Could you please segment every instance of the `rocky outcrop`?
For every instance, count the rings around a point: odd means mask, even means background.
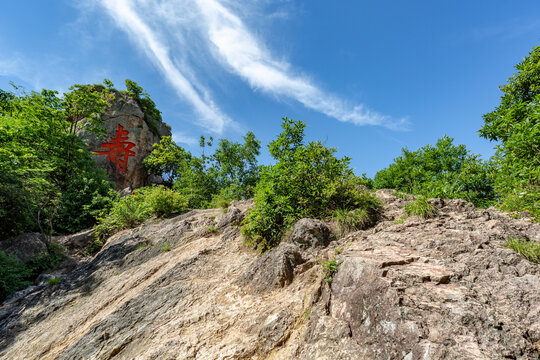
[[[299,251],[298,247],[292,244],[282,243],[261,256],[253,263],[241,277],[241,282],[245,285],[249,285],[257,292],[261,292],[288,285],[293,282],[295,268],[304,261]]]
[[[21,261],[26,261],[39,254],[47,251],[47,246],[43,234],[35,232],[37,233],[31,233],[23,234],[1,241],[0,242],[0,250],[9,255],[18,257]]]
[[[400,224],[393,221],[404,215],[402,208],[408,201],[394,197],[390,191],[380,191],[379,196],[385,200],[385,208],[377,225],[330,242],[327,247],[306,247],[285,243],[260,256],[253,250],[244,246],[237,221],[250,205],[244,202],[232,204],[229,216],[220,210],[197,210],[166,220],[153,222],[114,235],[90,262],[80,264],[56,285],[37,285],[8,299],[0,307],[0,358],[15,359],[354,359],[540,359],[540,265],[529,262],[504,246],[509,237],[525,237],[540,242],[540,225],[524,220],[510,218],[494,210],[478,210],[462,200],[432,200],[438,215],[427,220],[412,216]],[[337,271],[330,273],[322,267],[330,259],[339,264]]]
[[[322,220],[304,218],[296,222],[288,238],[288,241],[299,246],[304,249],[318,247],[325,247],[330,243],[331,232],[328,226]]]
[[[150,180],[147,171],[143,165],[142,161],[152,150],[153,144],[159,142],[161,136],[171,136],[170,128],[159,119],[153,118],[152,114],[144,113],[138,103],[127,94],[117,91],[113,91],[114,99],[108,109],[101,115],[107,135],[104,139],[81,130],[78,135],[88,144],[88,150],[92,151],[99,166],[106,170],[111,180],[115,182],[118,191],[129,187],[133,189],[150,184]]]

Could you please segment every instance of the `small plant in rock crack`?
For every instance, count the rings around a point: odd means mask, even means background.
[[[540,263],[540,243],[532,241],[525,239],[515,239],[510,237],[506,243],[506,247],[515,251],[523,257],[528,260],[535,263]]]
[[[162,250],[165,251],[169,251],[171,250],[169,245],[170,244],[166,243],[162,246]]]
[[[48,285],[51,286],[59,284],[61,280],[61,278],[57,277],[50,277],[48,281]]]
[[[151,246],[151,244],[147,242],[143,243],[141,243],[136,246],[136,250],[138,250]]]
[[[328,260],[322,264],[323,270],[324,268],[325,274],[324,281],[328,283],[332,283],[332,277],[337,271],[339,267],[342,262],[341,260],[339,261],[334,258],[335,259],[329,260]]]
[[[431,218],[431,217],[435,216],[436,212],[434,207],[428,202],[427,198],[423,197],[418,197],[410,203],[404,206],[404,211],[410,216],[418,215],[425,219]]]
[[[212,225],[207,228],[207,229],[209,233],[215,233],[217,230],[218,229],[214,226]]]
[[[395,219],[394,222],[396,224],[403,224],[407,218],[406,216],[402,216],[402,217]]]

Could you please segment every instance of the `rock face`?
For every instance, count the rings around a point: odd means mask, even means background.
[[[169,127],[158,119],[152,118],[151,114],[145,114],[137,102],[128,95],[118,91],[113,91],[114,99],[111,105],[102,115],[107,134],[107,138],[99,138],[93,134],[82,131],[77,134],[88,143],[88,150],[93,152],[98,165],[105,168],[111,180],[115,182],[118,191],[129,187],[133,189],[149,184],[149,177],[142,161],[152,150],[152,144],[159,142],[161,136],[170,136],[171,132]],[[149,123],[154,125],[149,127]]]
[[[380,222],[373,228],[352,233],[323,247],[306,247],[285,243],[261,256],[243,245],[237,220],[243,217],[250,204],[243,202],[234,203],[228,215],[220,215],[221,210],[196,210],[167,220],[157,221],[114,235],[90,262],[80,264],[54,286],[38,285],[12,296],[0,306],[0,358],[13,359],[396,359],[540,359],[540,265],[529,262],[504,246],[508,237],[525,237],[540,242],[540,225],[509,217],[494,210],[478,210],[462,200],[432,200],[438,216],[427,220],[412,216],[399,225],[392,221],[403,215],[402,207],[408,201],[394,197],[388,190],[379,193],[386,203]],[[334,258],[341,264],[330,280],[321,264]]]
[[[38,233],[26,233],[28,234],[23,234],[1,241],[0,242],[0,250],[4,251],[7,255],[17,256],[20,260],[25,261],[29,260],[32,257],[46,251],[47,249],[46,243],[43,238],[42,234]]]
[[[324,247],[328,245],[330,241],[331,232],[328,226],[322,220],[304,218],[296,222],[289,237],[290,242],[303,248]]]

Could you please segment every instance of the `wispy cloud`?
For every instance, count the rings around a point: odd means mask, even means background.
[[[198,143],[197,139],[194,138],[186,135],[181,132],[176,131],[172,133],[172,138],[174,142],[179,143],[180,143],[192,146],[196,145]]]
[[[187,78],[184,74],[174,62],[169,48],[166,44],[166,39],[161,38],[159,32],[154,29],[147,24],[142,16],[136,11],[137,7],[135,2],[126,0],[104,0],[100,2],[103,6],[121,27],[127,32],[136,43],[160,69],[164,74],[167,80],[172,84],[179,94],[190,102],[201,117],[200,119],[204,127],[217,133],[222,133],[226,124],[232,122],[229,118],[220,111],[211,99],[205,98]],[[167,17],[167,13],[159,13],[153,15]]]
[[[201,117],[202,126],[219,134],[229,125],[236,125],[216,105],[208,88],[213,84],[207,79],[212,77],[209,69],[218,64],[247,82],[253,89],[260,90],[273,96],[291,98],[301,103],[306,107],[343,122],[347,122],[357,125],[376,125],[394,129],[401,129],[408,123],[406,119],[394,119],[371,109],[362,104],[352,104],[336,95],[331,94],[316,85],[287,62],[277,60],[272,54],[244,23],[239,12],[242,7],[237,0],[163,0],[158,3],[148,0],[99,0],[101,5],[121,28],[127,32],[135,43],[163,73],[166,78],[174,87],[180,96],[190,102]],[[205,79],[205,84],[198,79]]]

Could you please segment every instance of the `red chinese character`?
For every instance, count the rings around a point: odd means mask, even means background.
[[[119,124],[116,133],[116,138],[111,138],[111,142],[101,144],[101,147],[108,148],[108,150],[102,151],[97,151],[93,154],[100,155],[107,155],[106,160],[116,164],[117,169],[125,174],[127,170],[128,157],[135,155],[135,152],[130,150],[131,148],[135,147],[135,144],[127,141],[129,132],[123,129],[123,126]]]

